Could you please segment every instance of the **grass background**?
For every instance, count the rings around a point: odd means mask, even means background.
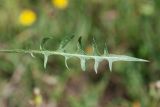
[[[43,56],[37,56],[32,59],[29,55],[19,54],[8,54],[0,53],[0,104],[5,107],[26,107],[30,106],[37,107],[31,103],[35,96],[33,90],[37,87],[41,92],[40,94],[43,99],[42,104],[43,107],[159,107],[160,103],[160,79],[160,57],[159,53],[160,49],[160,13],[159,15],[160,7],[160,0],[109,0],[69,0],[68,7],[62,10],[55,7],[50,0],[0,0],[0,49],[39,49],[39,45],[42,38],[47,36],[55,38],[46,45],[47,49],[53,50],[57,48],[61,39],[68,35],[75,34],[76,36],[74,40],[67,47],[70,52],[74,52],[78,37],[81,36],[87,53],[91,53],[91,48],[92,38],[94,35],[101,53],[105,43],[107,40],[107,45],[110,53],[119,54],[123,54],[145,59],[149,60],[149,63],[119,62],[114,63],[113,72],[109,72],[108,63],[103,61],[99,68],[97,76],[93,69],[93,61],[88,61],[87,65],[88,65],[86,73],[81,71],[80,67],[79,60],[75,59],[68,60],[71,71],[68,71],[65,66],[63,57],[59,56],[50,56],[46,71],[43,67]],[[37,17],[36,22],[29,26],[23,26],[18,21],[19,14],[25,9],[31,9],[36,13]]]

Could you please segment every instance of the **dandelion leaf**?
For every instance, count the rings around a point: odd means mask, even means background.
[[[44,48],[44,44],[51,38],[47,37],[43,39],[40,45],[40,50],[33,50],[15,49],[4,49],[0,50],[0,52],[9,53],[21,53],[30,54],[33,58],[34,56],[34,54],[40,54],[44,55],[44,67],[45,69],[48,61],[48,57],[51,55],[60,55],[65,57],[65,66],[69,69],[67,62],[68,59],[72,57],[78,57],[80,60],[80,64],[83,71],[87,70],[86,69],[86,61],[89,59],[94,59],[95,63],[94,64],[94,69],[97,74],[98,70],[98,67],[101,61],[106,60],[109,62],[109,68],[111,72],[112,70],[112,66],[113,62],[118,61],[130,61],[149,62],[146,60],[137,58],[124,55],[120,55],[110,54],[109,55],[108,50],[105,43],[104,54],[102,55],[101,56],[98,50],[96,42],[94,38],[93,39],[92,45],[93,49],[93,55],[87,55],[83,50],[81,40],[81,36],[78,40],[77,49],[78,52],[72,53],[65,52],[65,46],[73,39],[74,35],[72,35],[64,38],[60,44],[58,51],[53,51],[45,50]]]

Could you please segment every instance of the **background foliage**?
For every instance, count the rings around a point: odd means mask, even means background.
[[[124,54],[146,59],[150,61],[149,63],[119,62],[114,63],[113,72],[109,72],[108,63],[106,62],[102,62],[98,70],[98,74],[95,74],[93,67],[93,61],[91,60],[87,62],[88,66],[86,72],[82,72],[78,59],[73,59],[69,60],[70,72],[66,69],[63,58],[59,56],[50,56],[46,71],[43,67],[43,56],[37,56],[32,59],[30,55],[20,54],[0,54],[0,106],[5,107],[26,107],[30,106],[37,107],[43,106],[44,107],[110,107],[158,107],[160,100],[160,58],[159,53],[160,47],[159,42],[160,44],[160,13],[160,4],[159,0],[96,0],[16,0],[0,0],[0,49],[39,49],[39,46],[41,39],[47,36],[55,38],[47,43],[45,47],[51,50],[57,49],[61,39],[65,36],[74,34],[76,36],[67,47],[70,52],[74,52],[76,48],[77,40],[82,35],[82,40],[85,47],[85,51],[89,54],[92,53],[91,42],[94,35],[101,53],[103,52],[104,43],[107,41],[107,45],[110,53],[120,54]]]

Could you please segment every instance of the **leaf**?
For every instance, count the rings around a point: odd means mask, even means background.
[[[42,39],[40,46],[40,50],[44,50],[44,46],[47,41],[54,38],[49,37],[46,37]]]
[[[65,47],[75,36],[76,35],[70,35],[72,36],[67,36],[62,40],[58,49],[59,51],[63,51]]]
[[[99,53],[97,45],[94,37],[93,38],[92,46],[93,50],[93,55],[96,55],[94,56],[99,55],[101,54]]]
[[[81,39],[81,37],[79,38],[77,46],[79,51],[79,53],[70,53],[64,52],[64,47],[68,44],[68,42],[75,36],[69,36],[71,37],[66,37],[65,40],[62,41],[60,46],[59,49],[63,51],[52,51],[44,50],[43,45],[50,39],[48,38],[44,38],[41,43],[40,48],[42,50],[31,50],[15,49],[9,50],[9,49],[4,50],[0,50],[0,52],[9,53],[20,53],[31,54],[29,55],[33,56],[33,54],[40,54],[44,55],[44,67],[45,69],[48,61],[48,57],[51,55],[60,55],[65,57],[65,64],[68,70],[69,68],[67,62],[68,59],[72,57],[76,57],[80,58],[80,62],[82,70],[86,71],[86,61],[90,59],[94,59],[95,60],[94,67],[95,72],[97,73],[98,67],[101,61],[103,60],[107,60],[109,63],[109,68],[111,72],[112,70],[112,66],[113,62],[118,61],[134,61],[145,62],[149,62],[146,60],[137,58],[124,55],[118,55],[112,54],[108,54],[108,51],[106,47],[105,47],[104,51],[104,55],[100,55],[98,51],[98,49],[94,38],[93,37],[93,42],[92,44],[94,52],[94,54],[93,55],[89,55],[85,54],[82,48]]]

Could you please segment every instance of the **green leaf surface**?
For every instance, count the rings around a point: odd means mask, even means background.
[[[64,37],[64,38],[61,42],[58,49],[59,51],[63,51],[66,45],[73,39],[75,35],[70,35],[72,36],[68,36]]]
[[[49,40],[54,38],[48,37],[44,37],[46,38],[43,38],[40,44],[40,50],[44,50],[44,46],[46,42],[47,44],[48,39]]]
[[[77,45],[78,50],[77,48],[77,53],[84,54],[86,54],[83,49],[81,39],[83,38],[79,37]]]

